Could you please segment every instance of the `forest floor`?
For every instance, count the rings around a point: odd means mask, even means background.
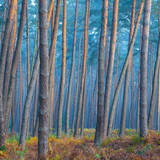
[[[48,140],[49,145],[48,160],[87,160],[94,160],[94,159],[98,160],[100,159],[105,160],[109,159],[116,160],[160,160],[160,132],[150,131],[148,139],[141,138],[137,135],[135,130],[126,129],[126,135],[123,139],[117,136],[117,130],[113,130],[112,137],[104,140],[102,145],[99,147],[94,146],[94,135],[95,131],[92,129],[85,129],[83,138],[75,138],[71,137],[67,139],[64,135],[61,139],[56,139],[54,135],[50,135]],[[6,139],[6,146],[0,148],[0,159],[5,159],[9,160],[13,159],[18,160],[37,160],[38,154],[38,141],[37,137],[29,137],[26,143],[26,147],[23,152],[18,145],[18,136],[9,136]]]

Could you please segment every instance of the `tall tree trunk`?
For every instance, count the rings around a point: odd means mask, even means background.
[[[78,103],[78,112],[76,120],[76,124],[75,128],[74,137],[77,137],[79,133],[79,127],[81,112],[82,104],[83,90],[84,86],[84,82],[86,70],[87,59],[88,45],[88,11],[89,13],[88,8],[88,0],[86,0],[86,4],[85,19],[84,35],[84,46],[83,59],[83,63],[82,76],[80,89]]]
[[[140,22],[143,9],[144,5],[144,0],[142,0],[140,8],[138,18],[137,16],[137,21],[134,31],[131,43],[130,44],[130,45],[127,56],[125,62],[123,66],[123,68],[121,72],[117,87],[116,86],[116,90],[115,92],[113,101],[111,109],[110,118],[109,116],[108,131],[108,136],[111,136],[112,126],[115,113],[115,109],[117,104],[118,97],[121,86],[126,72],[130,58],[130,57],[132,53],[132,48],[133,48],[137,33],[139,24]]]
[[[55,15],[51,13],[55,13],[53,12],[54,10],[54,0],[50,0],[48,11],[48,18],[47,19],[48,23],[48,27],[49,27],[49,23],[52,15]],[[53,20],[53,17],[52,18]]]
[[[9,14],[7,18],[5,29],[4,35],[2,48],[1,49],[0,66],[0,125],[1,123],[0,128],[0,146],[4,145],[5,141],[5,126],[4,115],[3,98],[3,89],[4,77],[5,67],[7,52],[8,44],[13,21],[15,8],[16,2],[16,0],[13,0],[12,2],[9,10]]]
[[[38,138],[38,155],[39,159],[46,159],[46,156],[48,148],[48,93],[49,71],[49,63],[48,44],[48,34],[47,17],[48,13],[47,8],[47,0],[39,0],[39,16],[40,34],[40,82],[39,101],[39,119]]]
[[[102,13],[102,17],[101,30],[100,43],[98,59],[98,99],[97,108],[98,106],[97,115],[97,119],[96,130],[94,143],[97,145],[101,144],[102,143],[103,133],[103,124],[104,102],[104,74],[105,70],[104,59],[105,48],[106,40],[107,31],[108,15],[108,0],[103,0],[103,4],[102,6],[103,8]]]
[[[74,105],[74,112],[73,116],[72,129],[72,133],[74,128],[75,127],[76,113],[77,100],[79,99],[77,99],[79,88],[79,75],[80,61],[81,57],[80,59],[81,55],[81,43],[83,34],[82,33],[80,38],[79,45],[79,53],[78,62],[77,77],[76,91]]]
[[[158,72],[160,64],[160,29],[159,31],[159,39],[157,52],[156,61],[154,72],[153,81],[152,87],[153,86],[152,90],[151,101],[149,113],[148,120],[148,125],[149,129],[153,129],[154,112],[155,108],[156,96],[157,87],[158,73]],[[160,22],[159,23],[160,25]]]
[[[111,91],[113,71],[114,61],[115,49],[116,45],[117,31],[118,14],[119,0],[114,0],[113,8],[113,12],[112,27],[111,40],[110,45],[109,58],[107,71],[106,80],[105,90],[104,107],[104,123],[103,121],[104,125],[103,127],[104,129],[104,137],[106,137],[107,133],[108,123],[109,109],[110,105]]]
[[[132,59],[133,55],[133,47],[132,49],[132,53],[130,57],[130,61],[129,59],[130,63],[128,65],[125,79],[124,88],[123,104],[122,114],[121,119],[120,128],[119,135],[123,137],[125,136],[125,133],[126,119],[127,106],[128,96],[129,84],[130,78],[130,74],[133,61]],[[130,46],[130,45],[132,38],[134,29],[134,25],[135,13],[136,0],[133,0],[132,8],[131,23],[130,29],[129,44],[128,46]]]
[[[145,3],[144,14],[143,25],[142,38],[142,42],[141,59],[141,70],[140,87],[140,136],[143,137],[148,137],[148,133],[147,118],[147,87],[148,83],[147,78],[147,62],[148,50],[149,32],[150,23],[151,5],[152,0],[146,0]]]
[[[78,6],[79,0],[76,0],[76,6],[75,15],[74,30],[74,37],[73,44],[72,59],[72,63],[70,76],[69,83],[68,95],[67,100],[67,105],[65,119],[65,131],[67,134],[68,136],[69,134],[69,113],[70,109],[71,93],[72,85],[73,81],[72,83],[73,79],[73,76],[75,68],[75,60],[76,44],[76,40],[77,30],[77,26],[78,10]]]
[[[30,112],[31,101],[32,99],[33,93],[35,86],[36,81],[39,69],[39,54],[37,54],[36,62],[35,63],[33,73],[31,78],[30,83],[27,90],[27,94],[24,107],[23,112],[22,125],[21,129],[20,140],[19,144],[22,145],[23,149],[25,146],[26,136],[28,124],[28,119]]]
[[[15,84],[14,86],[15,82],[15,77],[18,63],[21,51],[22,41],[23,35],[23,31],[25,23],[26,17],[26,6],[27,0],[23,0],[22,4],[21,15],[19,29],[17,41],[16,47],[13,59],[11,70],[10,80],[9,87],[7,102],[7,109],[6,116],[7,114],[6,123],[6,129],[8,129],[9,128],[10,114],[9,114],[11,109],[12,101],[12,95],[14,90]]]
[[[63,33],[62,42],[62,63],[61,76],[60,91],[59,107],[58,110],[58,126],[57,137],[60,138],[61,138],[62,134],[62,111],[63,107],[64,95],[65,82],[66,66],[66,54],[67,50],[66,45],[66,29],[67,13],[67,4],[66,0],[63,0],[63,24],[62,35]]]

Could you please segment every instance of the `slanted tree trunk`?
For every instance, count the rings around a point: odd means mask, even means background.
[[[8,129],[9,128],[10,114],[9,114],[11,109],[12,101],[12,95],[15,87],[14,83],[15,85],[15,77],[18,64],[21,50],[23,34],[24,24],[25,26],[26,14],[26,6],[27,0],[23,0],[22,5],[20,21],[18,36],[17,41],[16,47],[13,59],[11,70],[10,80],[9,87],[7,102],[7,109],[6,116],[7,114],[6,123],[6,129]]]
[[[109,58],[107,71],[106,80],[105,90],[104,107],[104,123],[103,121],[104,127],[103,125],[104,130],[103,133],[104,131],[104,136],[105,138],[107,134],[108,122],[109,111],[110,103],[111,94],[112,78],[113,74],[114,58],[116,45],[117,31],[118,14],[119,0],[114,0],[113,8],[113,12],[112,27],[111,40],[110,45]]]
[[[70,109],[71,93],[72,85],[73,81],[72,83],[73,79],[73,76],[75,68],[75,60],[76,44],[76,40],[77,30],[77,26],[78,10],[78,6],[79,0],[76,0],[76,6],[75,15],[74,30],[74,37],[73,44],[72,59],[72,63],[70,77],[69,82],[69,86],[67,100],[66,114],[65,117],[65,131],[68,136],[69,134],[69,115]]]
[[[104,57],[105,50],[106,38],[107,32],[108,14],[108,0],[103,0],[103,3],[102,8],[103,6],[102,15],[101,32],[99,48],[98,63],[98,99],[97,108],[98,106],[97,115],[97,119],[96,130],[94,143],[97,145],[101,144],[102,143],[103,133],[103,125],[104,105],[104,74],[105,70]]]
[[[88,0],[86,0],[86,5],[85,16],[85,20],[84,35],[84,46],[83,59],[83,63],[82,76],[80,88],[78,103],[78,112],[76,120],[76,124],[75,128],[74,137],[77,137],[79,133],[79,126],[81,114],[82,102],[83,93],[84,83],[85,76],[86,70],[87,59],[88,45],[88,11],[89,13],[88,8]]]
[[[133,54],[133,50],[132,48],[132,53],[130,57],[130,63],[128,65],[125,79],[124,88],[123,104],[122,113],[120,127],[119,135],[123,137],[125,136],[125,132],[126,120],[127,104],[128,100],[128,95],[129,85],[130,77],[131,67],[133,66],[131,66],[133,62],[132,59]],[[132,8],[131,23],[130,32],[129,41],[129,45],[128,45],[129,47],[132,39],[134,29],[134,25],[135,13],[136,0],[133,0]]]
[[[4,115],[3,98],[3,90],[4,76],[6,60],[8,44],[10,36],[10,34],[12,26],[15,10],[16,0],[13,0],[10,6],[9,13],[8,17],[7,18],[5,29],[3,41],[3,44],[1,49],[0,66],[0,125],[1,123],[0,128],[0,147],[5,144],[5,126]]]
[[[143,23],[142,40],[141,60],[141,68],[140,85],[140,136],[143,137],[148,137],[148,133],[147,118],[147,87],[148,83],[147,78],[147,70],[148,72],[147,65],[148,48],[149,36],[150,19],[151,9],[151,4],[152,0],[146,0],[145,3],[144,14]]]
[[[47,19],[48,23],[48,27],[49,27],[49,23],[52,15],[55,15],[51,13],[55,13],[53,12],[54,10],[54,0],[50,0],[48,11],[48,18]],[[53,17],[52,18],[53,20]]]
[[[47,158],[46,156],[48,149],[48,97],[49,91],[48,93],[49,73],[49,61],[48,42],[48,31],[47,18],[48,14],[47,5],[47,0],[39,0],[39,17],[40,35],[40,82],[39,101],[39,119],[38,138],[38,158],[42,160],[43,158],[43,160]]]
[[[116,86],[116,90],[115,92],[113,101],[111,109],[110,118],[109,116],[108,131],[108,136],[111,136],[112,126],[115,113],[115,109],[117,104],[118,97],[121,86],[126,72],[130,58],[130,57],[132,53],[132,49],[134,45],[135,39],[137,34],[138,28],[140,22],[143,9],[144,5],[144,0],[142,0],[140,8],[138,18],[137,16],[137,21],[134,31],[131,43],[130,44],[130,45],[126,59],[122,70],[120,76],[117,87]]]
[[[64,95],[65,82],[66,66],[66,54],[67,50],[66,45],[66,28],[67,12],[67,1],[65,0],[63,0],[63,27],[62,31],[63,35],[62,40],[62,63],[61,76],[60,91],[59,107],[58,110],[58,126],[57,137],[60,138],[61,138],[62,134],[62,111],[63,107]]]
[[[35,63],[32,76],[30,82],[30,83],[27,90],[27,94],[24,107],[23,111],[22,124],[21,130],[20,139],[19,143],[22,147],[24,150],[26,138],[28,125],[27,126],[28,122],[28,119],[30,112],[31,101],[32,99],[34,89],[37,77],[39,69],[39,54],[37,54],[36,62]]]

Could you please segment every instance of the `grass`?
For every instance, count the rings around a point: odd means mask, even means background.
[[[109,138],[104,139],[102,144],[99,148],[94,145],[94,139],[95,129],[84,129],[84,136],[80,138],[73,138],[72,134],[68,139],[63,132],[63,139],[57,139],[55,134],[50,134],[48,142],[48,152],[47,159],[49,160],[78,159],[98,160],[99,159],[117,159],[117,160],[121,159],[128,160],[155,159],[159,159],[160,155],[160,136],[159,132],[151,131],[149,133],[149,138],[147,139],[141,138],[137,135],[135,130],[126,129],[126,137],[120,138],[117,135],[117,130],[113,130],[113,136]],[[11,160],[9,159],[20,160],[29,160],[27,159],[33,160],[37,159],[38,155],[38,141],[37,137],[28,137],[26,140],[26,148],[23,150],[18,146],[19,136],[15,135],[16,136],[8,136],[6,139],[6,146],[2,146],[0,149],[0,159],[4,159]]]

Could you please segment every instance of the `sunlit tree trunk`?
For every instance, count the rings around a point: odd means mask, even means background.
[[[22,5],[20,21],[19,30],[18,34],[16,47],[13,59],[11,70],[10,80],[9,87],[7,102],[7,109],[6,116],[7,114],[6,122],[6,126],[7,130],[9,128],[10,114],[9,114],[11,109],[12,101],[12,95],[15,87],[14,83],[15,85],[15,77],[18,64],[21,51],[22,41],[23,35],[23,31],[25,23],[26,17],[26,6],[27,0],[23,0]]]
[[[114,58],[116,45],[117,31],[118,14],[119,0],[114,0],[113,9],[113,14],[112,25],[111,40],[110,45],[109,58],[107,71],[106,80],[105,90],[104,107],[104,127],[103,125],[104,130],[103,133],[104,131],[104,136],[105,138],[107,134],[108,122],[109,111],[110,103],[111,94],[112,78],[113,74]]]
[[[48,11],[48,18],[47,19],[48,25],[49,27],[49,23],[51,18],[52,17],[52,21],[53,19],[54,18],[51,16],[55,15],[51,13],[54,13],[54,0],[50,0]]]
[[[108,128],[108,136],[111,136],[112,126],[115,113],[115,109],[117,104],[119,92],[124,78],[128,65],[130,58],[130,57],[132,53],[132,48],[133,48],[137,33],[139,24],[140,22],[143,9],[144,5],[144,0],[142,0],[139,12],[137,19],[137,21],[134,31],[131,43],[130,44],[130,45],[127,56],[125,62],[123,66],[123,68],[121,72],[120,76],[116,89],[114,96],[113,102],[112,104],[111,111],[109,119]]]
[[[39,103],[39,119],[38,138],[38,155],[39,159],[43,159],[43,160],[47,158],[46,156],[48,149],[48,97],[49,91],[48,93],[49,73],[49,61],[48,42],[48,31],[47,18],[48,14],[47,5],[47,0],[39,0],[39,18],[40,36],[40,80]]]
[[[100,45],[99,49],[98,62],[98,81],[98,96],[97,109],[98,107],[97,114],[97,119],[96,130],[94,143],[97,145],[101,144],[102,143],[103,133],[103,124],[104,106],[104,73],[105,71],[104,58],[106,39],[107,32],[108,14],[108,0],[103,0],[102,20],[101,27]]]
[[[151,4],[152,0],[146,0],[145,3],[144,14],[143,25],[142,38],[142,42],[141,59],[141,68],[140,85],[140,136],[143,137],[148,137],[148,133],[147,118],[147,90],[148,86],[147,69],[147,64],[148,48],[149,34],[150,20],[151,8]]]
[[[64,95],[65,82],[66,66],[66,54],[67,50],[66,45],[66,29],[67,13],[67,1],[65,0],[63,0],[63,24],[62,35],[63,33],[62,42],[62,60],[61,75],[60,91],[59,107],[58,110],[58,126],[57,137],[60,138],[61,138],[62,134],[62,111],[63,107]]]
[[[122,114],[121,119],[120,128],[119,135],[123,137],[125,136],[125,133],[126,119],[127,106],[128,98],[129,83],[130,81],[130,74],[133,61],[132,62],[133,50],[132,48],[132,53],[130,57],[130,58],[129,62],[130,61],[128,65],[125,79],[124,88],[123,104]],[[129,45],[128,45],[129,47],[132,39],[134,29],[134,25],[135,13],[136,0],[133,0],[132,8],[131,23],[130,32],[129,41]]]
[[[69,134],[69,117],[70,107],[71,95],[73,76],[75,68],[75,60],[76,44],[77,29],[77,25],[78,11],[78,6],[79,0],[76,0],[76,6],[75,15],[74,30],[74,37],[73,44],[72,59],[72,63],[70,77],[69,82],[69,86],[67,100],[66,114],[65,117],[65,131],[67,134],[68,136]]]
[[[3,41],[3,44],[1,49],[0,66],[0,125],[1,123],[0,128],[0,146],[4,145],[5,141],[5,126],[4,115],[5,111],[4,113],[3,100],[3,90],[4,76],[6,60],[8,45],[11,30],[13,21],[15,8],[16,2],[16,0],[13,0],[10,7],[9,12],[9,14],[7,18],[5,29]]]
[[[83,59],[83,63],[82,76],[81,80],[80,89],[78,103],[78,112],[76,120],[76,124],[75,128],[74,137],[77,137],[79,133],[79,126],[81,114],[82,102],[83,92],[84,84],[86,69],[87,60],[88,44],[88,0],[86,0],[86,5],[85,16],[85,20],[84,35],[84,46]]]
[[[86,94],[86,88],[87,74],[87,70],[86,72],[84,84],[83,97],[82,111],[82,116],[81,129],[80,135],[83,136],[84,129],[85,115],[86,101],[86,97],[87,99]]]

